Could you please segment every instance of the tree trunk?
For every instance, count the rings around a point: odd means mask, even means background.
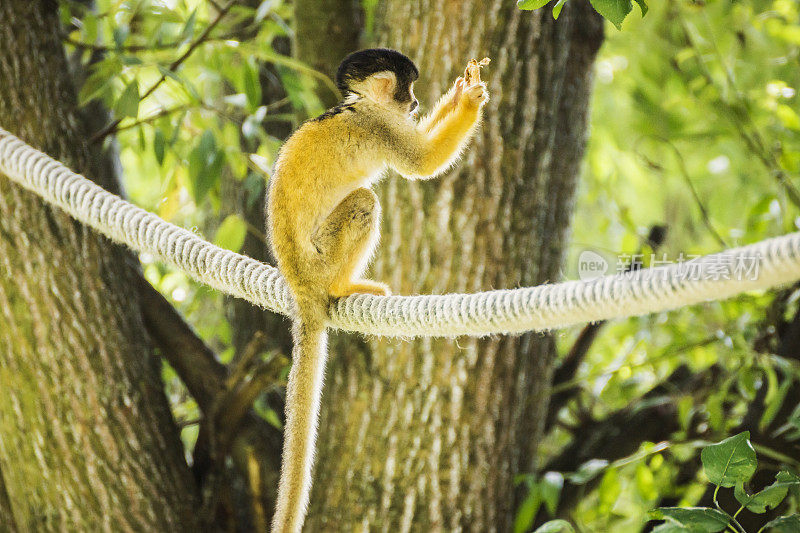
[[[586,3],[568,3],[556,22],[548,11],[522,12],[509,0],[438,2],[426,0],[388,0],[379,6],[376,44],[400,49],[419,63],[421,74],[416,93],[429,106],[462,71],[468,58],[490,56],[493,60],[484,73],[491,97],[480,132],[458,168],[433,181],[412,183],[391,175],[379,189],[383,208],[383,238],[372,272],[400,294],[462,292],[533,285],[558,279],[568,232],[579,165],[584,150],[593,59],[602,39],[602,22]],[[533,471],[548,399],[555,343],[549,335],[529,334],[488,339],[428,340],[367,339],[342,335],[333,343],[320,426],[321,435],[307,530],[508,531],[514,518],[515,474]]]
[[[294,21],[296,36],[294,44],[294,56],[335,80],[336,69],[343,58],[354,51],[359,40],[363,23],[361,0],[295,0]],[[332,107],[336,102],[336,97],[329,88],[318,83],[315,91],[325,107]]]
[[[39,198],[0,178],[0,385],[0,518],[5,529],[24,531],[190,530],[196,527],[196,495],[162,388],[159,364],[146,337],[136,296],[135,267],[125,261],[125,253],[61,213],[46,206]],[[56,5],[47,0],[2,0],[0,8],[0,125],[73,168],[91,175],[96,170],[77,117],[75,93],[61,44]]]

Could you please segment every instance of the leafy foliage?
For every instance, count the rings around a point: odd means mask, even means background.
[[[617,29],[621,29],[622,22],[632,10],[633,4],[633,0],[590,0],[591,3],[595,10],[612,23]],[[524,10],[535,10],[543,7],[548,4],[551,0],[518,0],[517,3],[518,8]],[[566,1],[567,0],[557,0],[553,7],[552,12],[554,18],[557,19]],[[641,9],[642,17],[648,12],[648,6],[645,0],[635,0]]]
[[[709,480],[716,486],[714,493],[714,504],[716,508],[700,507],[687,508],[675,507],[663,507],[650,512],[653,519],[665,519],[671,524],[666,527],[680,527],[679,531],[686,531],[699,533],[721,531],[733,524],[735,531],[743,532],[744,528],[736,521],[736,516],[745,508],[757,513],[765,513],[768,506],[774,508],[783,501],[791,487],[800,487],[800,477],[787,471],[778,472],[776,482],[750,497],[743,487],[755,473],[757,464],[756,454],[750,442],[748,432],[742,432],[718,443],[707,446],[702,450],[701,457],[704,471]],[[725,512],[717,501],[718,488],[735,486],[735,497],[742,506],[732,515]],[[778,518],[764,525],[762,529],[776,528],[791,525],[800,519],[800,515],[792,515]]]
[[[157,0],[98,0],[94,9],[88,9],[86,3],[63,0],[59,4],[63,26],[68,29],[65,44],[68,52],[80,63],[87,76],[78,94],[81,106],[100,101],[114,115],[105,129],[90,133],[93,142],[102,143],[114,135],[119,143],[126,191],[132,200],[165,219],[206,235],[223,248],[240,251],[247,236],[263,242],[266,238],[263,232],[232,211],[234,189],[243,205],[252,206],[264,201],[265,176],[249,160],[254,153],[271,165],[282,139],[271,134],[274,124],[285,124],[289,130],[321,107],[313,89],[318,82],[330,87],[330,80],[279,50],[290,37],[292,6],[280,0],[237,2],[227,11],[200,0],[161,1]],[[146,278],[179,308],[206,342],[227,362],[233,355],[231,328],[218,293],[194,283],[182,272],[156,262],[146,254],[141,257]],[[175,412],[179,420],[197,420],[197,407],[170,368],[163,373]],[[290,98],[267,100],[263,87],[270,75],[291,91]],[[191,423],[181,432],[189,449],[195,439],[197,426]],[[264,412],[279,424],[274,412],[265,408]]]
[[[610,274],[623,269],[636,253],[645,266],[712,252],[796,230],[800,211],[790,191],[800,178],[800,134],[789,115],[796,113],[800,72],[792,62],[799,49],[800,15],[796,1],[695,2],[673,0],[650,3],[647,17],[627,17],[624,32],[609,31],[597,61],[589,141],[564,277],[578,278],[578,256],[587,249],[607,258]],[[578,440],[587,452],[562,472],[565,479],[557,516],[567,515],[580,531],[639,531],[649,509],[665,505],[688,507],[706,505],[711,495],[700,478],[686,476],[700,466],[698,445],[749,429],[763,469],[798,472],[797,454],[771,448],[779,440],[795,447],[800,437],[795,400],[800,381],[797,358],[779,351],[781,321],[796,321],[798,294],[791,289],[780,302],[771,294],[751,293],[732,300],[604,325],[571,380],[555,384],[554,394],[574,390],[541,448],[546,472],[549,458],[562,460],[565,447]],[[613,417],[636,411],[651,413],[663,428],[654,442],[642,437],[642,428],[617,425]],[[557,333],[561,353],[566,360],[582,328]],[[655,251],[647,242],[648,233],[656,225],[667,228],[663,244]],[[790,487],[779,507],[780,512],[796,512],[800,501]],[[736,517],[763,523],[769,519],[753,515],[757,502]],[[670,378],[682,368],[699,381],[677,383]],[[628,444],[620,455],[612,455],[597,442],[607,438],[618,449]],[[673,521],[657,526],[656,531],[685,531]],[[570,490],[582,494],[574,508],[565,507]],[[534,524],[553,516],[541,508]],[[647,448],[664,445],[660,452],[644,455]],[[762,439],[763,433],[780,434],[780,439]],[[774,478],[758,482],[757,488],[773,483]],[[779,489],[772,489],[762,497],[771,499]],[[745,422],[745,415],[752,412],[755,420]],[[723,489],[732,498],[733,484]]]

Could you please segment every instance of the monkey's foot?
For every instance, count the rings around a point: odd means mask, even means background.
[[[333,297],[345,297],[354,294],[370,294],[380,296],[386,296],[391,295],[391,291],[387,285],[383,283],[369,280],[360,280],[344,285],[332,287],[330,292]]]

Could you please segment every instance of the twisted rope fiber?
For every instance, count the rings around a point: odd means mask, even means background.
[[[721,300],[749,290],[766,289],[800,279],[800,233],[793,233],[754,244],[699,258],[689,263],[676,264],[584,281],[571,281],[534,287],[466,294],[376,297],[368,295],[354,295],[334,302],[330,309],[331,326],[339,329],[379,335],[407,337],[426,336],[486,335],[551,329],[579,323],[658,312],[712,300]],[[284,280],[275,268],[239,254],[215,246],[189,231],[169,223],[105,190],[0,128],[0,173],[108,237],[141,252],[147,252],[183,270],[199,281],[221,291],[287,315],[292,307],[292,297]],[[752,264],[757,259],[757,276],[719,275],[720,265]]]

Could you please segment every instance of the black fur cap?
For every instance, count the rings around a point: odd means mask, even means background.
[[[341,62],[336,75],[336,85],[344,95],[350,92],[349,88],[352,82],[362,81],[371,75],[384,71],[390,71],[394,73],[397,79],[397,85],[395,97],[398,101],[411,101],[408,88],[419,76],[418,69],[411,59],[401,53],[391,49],[381,48],[373,48],[355,52],[349,55]]]

